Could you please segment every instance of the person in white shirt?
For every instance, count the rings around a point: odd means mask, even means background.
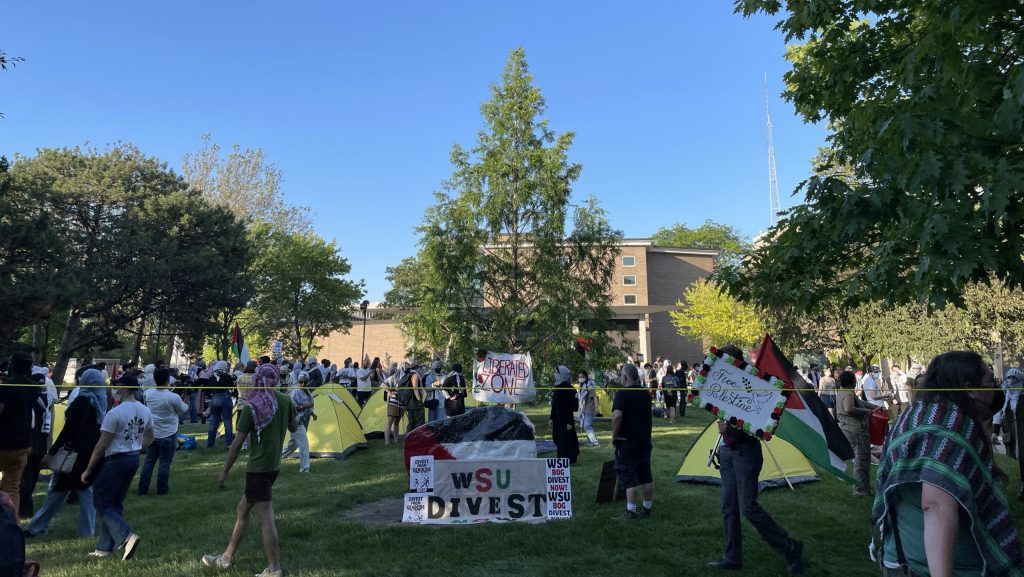
[[[882,390],[881,371],[877,365],[872,365],[868,373],[864,377],[861,385],[866,401],[873,404],[878,405],[888,410],[889,406],[888,401],[893,399],[893,395],[886,393]]]
[[[343,367],[339,369],[338,373],[339,377],[339,383],[351,392],[353,389],[353,384],[356,378],[355,370],[352,367],[352,358],[346,358]]]
[[[147,390],[144,396],[144,403],[152,412],[154,435],[155,439],[147,451],[146,457],[139,476],[138,495],[148,495],[153,470],[159,459],[159,467],[157,473],[157,495],[166,495],[169,490],[169,478],[171,466],[177,447],[177,435],[179,423],[179,416],[188,411],[188,405],[176,394],[169,389],[170,373],[167,368],[158,368],[153,372],[154,387]]]
[[[359,368],[355,370],[356,378],[356,398],[360,408],[367,402],[372,394],[372,386],[371,377],[373,370],[370,365],[368,354],[363,359],[362,364]]]
[[[140,538],[123,519],[123,502],[139,465],[139,452],[152,443],[154,437],[152,416],[150,410],[135,399],[135,392],[138,387],[138,379],[126,373],[118,379],[114,392],[121,403],[106,413],[100,428],[100,438],[81,477],[83,484],[92,484],[94,491],[94,499],[99,525],[99,537],[97,547],[89,556],[96,557],[110,557],[116,548],[123,549],[122,559],[126,561],[132,558],[137,551]],[[94,481],[93,476],[98,468],[99,472]]]

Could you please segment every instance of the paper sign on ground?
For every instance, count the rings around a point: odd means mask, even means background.
[[[409,488],[410,492],[417,493],[424,493],[433,491],[434,465],[434,459],[432,455],[413,457],[410,461]]]

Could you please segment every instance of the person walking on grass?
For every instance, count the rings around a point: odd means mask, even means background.
[[[584,370],[580,370],[577,375],[579,386],[579,403],[580,425],[587,436],[589,444],[594,447],[600,446],[594,426],[594,422],[598,409],[598,404],[596,386],[593,380],[589,378],[589,374]]]
[[[280,471],[282,450],[286,431],[294,433],[297,429],[297,411],[290,397],[276,390],[279,381],[277,369],[270,365],[263,365],[258,368],[253,380],[253,385],[242,402],[237,426],[238,432],[230,448],[224,466],[217,479],[218,486],[223,489],[229,473],[238,457],[243,443],[249,439],[244,493],[237,507],[235,524],[227,548],[220,555],[204,555],[201,560],[205,566],[226,569],[230,568],[238,548],[248,529],[250,522],[250,514],[254,509],[260,521],[263,547],[268,560],[268,567],[257,577],[281,577],[280,549],[272,504],[272,488]]]
[[[80,391],[78,397],[66,409],[64,425],[53,442],[48,453],[54,456],[61,448],[78,454],[70,473],[54,472],[51,477],[47,493],[41,506],[23,530],[27,538],[47,533],[52,519],[63,505],[70,492],[78,495],[79,517],[76,531],[78,537],[94,537],[96,515],[93,487],[81,482],[81,478],[100,437],[100,428],[107,412],[106,374],[98,369],[88,369],[79,376]]]
[[[651,467],[652,396],[640,383],[640,375],[635,364],[625,364],[620,375],[620,382],[623,388],[616,393],[613,403],[612,440],[615,451],[614,468],[618,476],[620,486],[626,489],[627,507],[624,519],[633,520],[651,515],[653,499],[653,477]],[[642,509],[638,507],[638,498],[642,495]]]
[[[166,495],[169,491],[169,478],[171,466],[177,446],[177,434],[180,415],[184,415],[188,410],[188,405],[176,394],[169,389],[170,379],[170,371],[165,368],[157,368],[153,373],[154,387],[147,390],[144,397],[145,404],[152,413],[155,439],[147,451],[145,460],[140,473],[137,492],[140,496],[148,494],[154,467],[159,463],[157,474],[157,495]]]
[[[139,452],[151,444],[154,438],[153,421],[150,410],[136,400],[135,394],[139,384],[135,377],[125,374],[118,378],[114,392],[121,403],[107,412],[100,428],[100,438],[81,477],[82,484],[93,483],[94,501],[100,526],[97,548],[89,555],[95,557],[110,557],[116,548],[123,549],[122,559],[128,561],[136,554],[140,539],[123,518],[123,503],[139,465]],[[93,475],[98,470],[98,474],[93,482]]]
[[[282,366],[279,372],[281,384],[287,386],[288,394],[294,404],[298,417],[297,425],[281,457],[289,457],[295,450],[299,450],[299,473],[310,473],[310,456],[307,432],[309,428],[310,419],[314,417],[313,413],[314,403],[313,398],[305,387],[308,383],[308,375],[304,372],[300,374],[299,379],[293,382],[289,382],[289,374],[286,367]]]
[[[721,435],[721,443],[718,450],[721,481],[721,504],[726,545],[724,555],[720,560],[709,562],[707,567],[724,570],[737,570],[742,568],[742,548],[741,515],[749,521],[771,548],[784,558],[787,570],[791,575],[802,571],[803,544],[789,535],[757,502],[758,480],[763,464],[761,441],[724,421],[718,421],[718,428]],[[743,359],[743,353],[734,346],[724,346],[722,352],[737,359]]]
[[[5,377],[0,388],[0,490],[8,494],[17,511],[20,503],[20,483],[30,455],[32,440],[32,408],[41,390],[40,383],[31,376],[32,360],[30,354],[18,352],[12,356],[10,374]]]

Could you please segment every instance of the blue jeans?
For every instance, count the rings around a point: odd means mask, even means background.
[[[148,447],[146,457],[140,473],[138,488],[138,495],[146,495],[149,490],[153,470],[159,458],[159,467],[157,473],[157,495],[166,495],[169,490],[169,478],[172,461],[177,447],[177,441],[176,434],[157,439]]]
[[[124,453],[106,457],[100,473],[93,486],[95,507],[100,521],[97,550],[111,552],[117,547],[123,544],[132,531],[123,518],[123,503],[139,465],[139,457],[137,453]]]
[[[742,442],[729,446],[723,443],[719,448],[720,471],[722,486],[721,503],[726,544],[724,560],[742,566],[742,548],[741,515],[749,521],[771,548],[784,557],[791,551],[794,542],[782,527],[757,503],[758,487],[758,478],[763,465],[763,455],[760,441]]]
[[[25,531],[33,535],[44,534],[48,532],[48,528],[53,518],[63,505],[69,491],[56,491],[54,488],[59,474],[54,474],[51,478],[49,488],[43,503],[26,526]],[[93,496],[93,488],[90,487],[77,491],[79,503],[79,516],[76,534],[80,537],[92,537],[95,532],[96,513]]]
[[[233,440],[232,419],[232,414],[233,408],[230,395],[225,393],[221,393],[213,396],[211,400],[210,409],[210,425],[208,435],[207,447],[211,448],[215,446],[219,426],[223,421],[225,429],[225,442],[229,447]]]

